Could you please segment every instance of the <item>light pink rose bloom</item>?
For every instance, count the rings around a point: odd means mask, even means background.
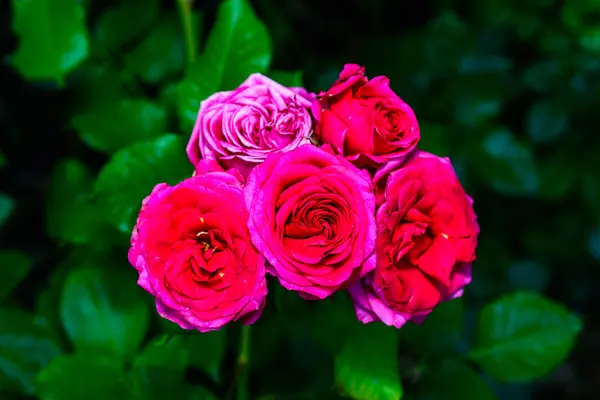
[[[235,90],[216,93],[201,102],[193,133],[187,146],[187,155],[194,166],[202,158],[217,160],[226,169],[236,168],[246,177],[252,168],[263,161],[270,154],[290,151],[303,144],[310,143],[310,137],[313,132],[313,119],[310,113],[311,104],[315,96],[302,88],[288,88],[260,74],[253,74]]]
[[[267,260],[269,272],[278,278],[281,285],[290,290],[297,291],[304,299],[322,299],[356,282],[374,268],[375,226],[374,216],[375,202],[369,173],[360,170],[341,156],[334,155],[313,145],[304,145],[286,153],[272,154],[249,175],[245,189],[246,204],[250,214],[248,223],[253,242]]]
[[[267,292],[265,260],[252,244],[247,224],[248,213],[245,206],[242,184],[235,174],[210,170],[210,166],[206,164],[206,171],[197,176],[185,180],[173,187],[163,183],[156,185],[152,192],[144,201],[132,234],[129,260],[139,273],[138,284],[155,297],[157,310],[161,316],[176,323],[185,329],[194,329],[203,332],[219,329],[231,321],[240,320],[248,324],[255,322],[264,308]]]
[[[471,280],[471,269],[475,256],[479,231],[476,215],[472,207],[473,201],[465,192],[456,175],[448,158],[441,158],[423,151],[416,151],[404,163],[388,164],[375,174],[381,191],[376,216],[377,230],[376,269],[359,283],[349,288],[358,319],[364,323],[380,320],[385,324],[399,328],[408,321],[419,323],[441,302],[461,296],[464,288]]]

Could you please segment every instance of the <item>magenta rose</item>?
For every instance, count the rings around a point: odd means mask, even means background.
[[[338,79],[328,91],[320,93],[313,105],[313,112],[317,121],[316,135],[324,143],[331,144],[338,154],[342,154],[357,165],[378,166],[386,161],[403,157],[415,148],[420,138],[420,132],[416,117],[411,107],[397,96],[389,86],[389,79],[384,76],[378,76],[369,81],[364,75],[365,69],[355,64],[346,64]]]
[[[265,275],[265,259],[253,246],[247,226],[248,213],[245,207],[242,185],[234,176],[224,172],[208,172],[172,186],[163,183],[156,186],[144,201],[132,235],[128,261],[139,271],[138,284],[155,297],[158,314],[178,324],[185,329],[196,329],[202,332],[217,330],[229,322],[240,319],[246,323],[253,323],[260,315],[264,306],[267,290]]]
[[[216,160],[226,169],[237,168],[245,177],[254,166],[262,162],[270,154],[290,151],[303,144],[310,143],[310,137],[313,132],[313,120],[309,111],[313,96],[301,88],[288,88],[260,74],[253,74],[235,90],[216,93],[201,102],[193,133],[187,146],[187,153],[191,162],[196,165],[201,157]]]
[[[305,299],[322,299],[354,282],[374,268],[375,225],[374,216],[375,201],[368,173],[358,169],[342,157],[333,155],[313,145],[304,145],[286,153],[272,154],[249,175],[245,190],[246,203],[250,213],[249,226],[254,244],[267,259],[269,270],[286,289],[297,291]]]
[[[449,160],[419,150],[411,156],[402,167],[390,173],[386,184],[383,204],[377,209],[376,220],[377,224],[376,269],[359,283],[350,288],[358,319],[364,323],[380,320],[385,324],[399,328],[408,321],[420,323],[439,303],[462,295],[463,289],[471,280],[471,265],[474,260],[479,229],[471,199],[464,191],[454,172]]]

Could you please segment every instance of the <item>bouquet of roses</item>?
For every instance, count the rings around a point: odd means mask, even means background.
[[[464,191],[448,159],[419,150],[420,129],[412,108],[391,90],[387,77],[366,78],[363,67],[348,63],[330,90],[314,95],[301,88],[288,88],[260,74],[253,74],[234,91],[216,93],[202,102],[186,152],[195,169],[193,176],[174,186],[158,183],[143,203],[132,235],[129,259],[139,273],[139,285],[154,296],[159,314],[185,328],[204,332],[218,329],[237,319],[249,325],[258,319],[265,305],[267,292],[266,273],[273,275],[284,288],[295,291],[305,300],[321,300],[339,291],[349,290],[358,320],[366,324],[377,320],[398,328],[407,322],[420,323],[439,303],[460,296],[470,280],[479,229],[470,197]]]

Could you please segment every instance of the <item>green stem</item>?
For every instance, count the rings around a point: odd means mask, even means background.
[[[192,16],[193,0],[177,0],[178,9],[179,11],[184,35],[184,39],[186,46],[187,59],[188,63],[194,62],[196,55],[196,40],[193,29]]]
[[[249,398],[248,389],[248,366],[250,358],[251,333],[251,329],[250,325],[243,325],[241,334],[240,347],[237,363],[237,400],[246,400]]]

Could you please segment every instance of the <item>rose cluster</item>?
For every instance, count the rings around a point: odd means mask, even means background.
[[[288,88],[260,74],[253,74],[235,90],[214,94],[202,102],[186,152],[194,168],[193,176],[174,186],[159,183],[143,202],[131,240],[129,259],[139,273],[139,285],[154,296],[159,314],[186,329],[215,330],[236,319],[248,324],[257,320],[266,304],[267,274],[274,276],[282,286],[308,300],[320,300],[345,289],[351,294],[357,318],[364,323],[376,321],[399,328],[408,321],[419,323],[441,302],[460,296],[470,280],[479,230],[471,199],[462,187],[448,158],[441,158],[417,148],[421,133],[414,111],[390,87],[387,77],[366,78],[363,66],[347,64],[330,90],[315,95],[302,88]]]

